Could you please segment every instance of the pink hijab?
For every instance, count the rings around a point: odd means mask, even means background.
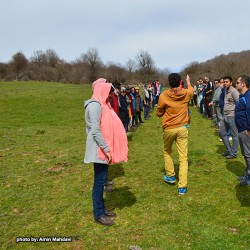
[[[107,104],[106,100],[109,94],[111,88],[111,84],[106,82],[106,79],[101,78],[96,81],[92,84],[93,92],[92,99],[97,100],[101,104],[102,110],[100,129],[102,133],[103,137],[109,148],[112,159],[111,164],[122,162],[127,162],[128,158],[128,143],[127,138],[124,127],[120,119],[111,107],[109,101]],[[106,160],[106,155],[100,147],[98,153],[98,158],[102,160]]]

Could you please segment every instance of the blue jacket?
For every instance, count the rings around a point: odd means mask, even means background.
[[[250,90],[247,90],[244,95],[240,95],[239,98],[239,99],[235,106],[235,123],[239,132],[246,130],[250,131]]]

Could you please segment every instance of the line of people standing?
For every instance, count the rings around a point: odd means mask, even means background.
[[[214,119],[213,125],[218,126],[219,135],[225,147],[225,151],[221,154],[227,159],[233,159],[238,157],[238,146],[240,145],[241,152],[246,162],[246,174],[243,176],[239,176],[240,184],[243,185],[250,185],[250,90],[249,92],[250,80],[248,75],[242,75],[237,78],[235,85],[233,84],[233,80],[231,76],[225,76],[215,80],[213,85],[207,76],[203,79],[201,78],[197,81],[198,95],[198,105],[201,113],[209,119]]]
[[[149,114],[154,108],[158,103],[159,96],[162,92],[162,87],[160,82],[157,79],[156,81],[150,82],[146,84],[139,84],[143,86],[141,88],[138,86],[123,86],[119,83],[114,84],[115,92],[114,90],[114,95],[111,101],[111,105],[121,120],[124,126],[125,131],[128,132],[130,128],[132,130],[139,126],[140,124],[144,123],[142,117],[143,115],[144,120],[148,120],[150,116]]]

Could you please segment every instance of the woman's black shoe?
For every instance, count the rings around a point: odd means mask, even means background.
[[[106,209],[105,214],[105,216],[110,217],[116,217],[117,216],[116,213],[115,213],[111,211],[107,211]]]
[[[105,226],[110,226],[114,224],[114,222],[110,217],[106,216],[103,216],[97,219],[95,219],[96,222]]]

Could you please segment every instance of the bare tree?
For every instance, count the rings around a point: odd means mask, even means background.
[[[91,82],[92,82],[96,79],[98,70],[99,68],[102,64],[101,58],[99,57],[99,53],[97,49],[95,48],[90,48],[86,53],[81,55],[82,61],[88,65],[89,67],[89,73],[88,77],[90,81]]]
[[[55,51],[56,50],[51,49],[47,49],[46,54],[47,61],[48,65],[54,68],[55,68],[57,64],[60,60],[59,56],[58,55]]]
[[[105,73],[106,76],[109,81],[114,82],[125,83],[126,81],[126,69],[118,63],[110,62],[108,62],[107,65]]]
[[[130,59],[126,62],[126,66],[129,73],[129,78],[130,82],[132,78],[132,71],[135,69],[136,63],[134,60]]]
[[[137,54],[136,59],[138,63],[138,67],[139,71],[141,71],[144,83],[147,79],[148,81],[155,73],[155,69],[154,62],[151,56],[148,51],[144,51],[142,50]]]
[[[12,56],[12,60],[11,62],[13,66],[15,72],[16,78],[16,80],[19,80],[21,77],[21,73],[23,73],[26,69],[28,65],[29,61],[28,60],[23,53],[19,52],[18,52]]]
[[[34,51],[34,55],[32,56],[30,60],[31,62],[36,64],[39,67],[43,66],[41,65],[46,65],[47,63],[47,57],[46,53],[41,50],[36,50],[38,51]]]
[[[7,75],[8,71],[8,65],[5,63],[0,63],[0,79],[4,79]]]

